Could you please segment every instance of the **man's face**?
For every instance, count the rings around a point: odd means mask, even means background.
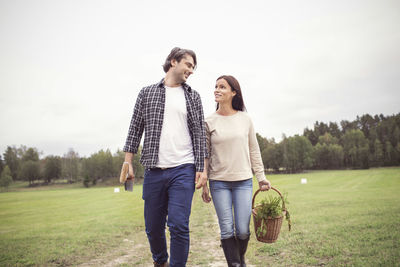
[[[189,55],[186,54],[181,60],[182,61],[178,62],[174,60],[171,62],[173,74],[177,82],[180,83],[186,82],[186,81],[191,74],[193,74],[194,68],[195,67],[193,58]]]

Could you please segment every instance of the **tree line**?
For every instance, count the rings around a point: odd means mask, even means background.
[[[308,169],[340,169],[344,168],[359,169],[367,169],[371,167],[396,166],[400,165],[400,113],[398,114],[389,116],[379,115],[372,116],[368,114],[358,117],[353,121],[342,120],[339,124],[335,122],[326,123],[317,121],[314,125],[313,129],[305,128],[302,135],[296,135],[292,137],[287,137],[283,135],[282,141],[278,143],[273,139],[268,139],[257,134],[258,141],[262,155],[263,161],[265,168],[278,172],[282,171],[290,173],[298,172]]]
[[[378,115],[373,116],[366,114],[352,121],[342,120],[339,124],[335,122],[326,123],[317,121],[312,129],[305,128],[302,135],[297,135],[290,137],[283,136],[282,141],[278,143],[273,138],[269,139],[256,134],[265,168],[270,171],[294,173],[309,169],[335,169],[350,168],[354,169],[387,166],[400,166],[400,114],[390,116]],[[80,157],[78,153],[71,149],[62,156],[49,155],[42,159],[39,158],[40,152],[35,148],[23,146],[18,147],[8,146],[0,159],[0,186],[6,187],[13,181],[21,180],[28,181],[31,186],[40,181],[47,184],[56,180],[63,179],[70,183],[81,182],[86,186],[94,185],[100,180],[119,177],[121,165],[124,160],[124,152],[119,150],[113,154],[108,150],[101,150],[88,157]],[[134,157],[133,162],[136,178],[143,178],[144,169],[139,160],[140,151]]]
[[[89,157],[80,157],[78,153],[71,149],[62,156],[49,155],[42,159],[39,158],[39,152],[37,148],[27,147],[22,145],[18,148],[14,146],[8,146],[3,154],[3,159],[0,154],[0,186],[6,187],[14,181],[28,181],[31,187],[39,182],[46,184],[62,179],[69,183],[82,182],[87,187],[94,185],[100,180],[118,177],[121,169],[122,162],[124,161],[125,153],[119,150],[113,154],[108,150],[101,150],[93,154]],[[139,156],[135,155],[133,162],[137,179],[143,178],[144,169],[139,161]]]

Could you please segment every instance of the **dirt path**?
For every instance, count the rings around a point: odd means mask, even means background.
[[[147,243],[145,244],[140,243],[136,244],[133,240],[125,239],[124,238],[122,246],[118,250],[112,251],[101,256],[93,259],[85,263],[78,265],[78,267],[87,267],[102,266],[106,267],[123,266],[153,266],[152,262],[147,259],[151,259],[150,252],[146,253],[148,250]]]
[[[127,266],[149,267],[153,265],[147,242],[145,239],[145,244],[136,244],[134,240],[125,239],[124,243],[118,251],[108,253],[98,258],[93,259],[87,262],[77,266],[82,267],[87,267],[102,266],[106,267]],[[215,231],[218,227],[216,219],[215,217],[212,227],[207,225],[208,234],[203,236],[195,241],[193,237],[191,237],[191,244],[189,258],[187,266],[200,267],[223,267],[227,266],[222,249],[219,245],[220,243],[218,238],[209,238],[210,234],[210,230],[217,235],[219,231]],[[202,255],[206,255],[205,259],[201,260]],[[168,245],[169,243],[169,235],[168,238]]]
[[[222,248],[220,247],[219,228],[216,215],[212,205],[199,204],[199,200],[195,197],[193,206],[197,207],[192,211],[190,227],[191,232],[190,235],[191,241],[188,261],[187,264],[188,267],[223,267],[227,266]],[[152,267],[153,263],[145,234],[143,231],[128,239],[123,240],[121,247],[99,257],[82,264],[77,267],[88,267],[99,266],[112,267],[119,266]],[[167,230],[167,237],[169,245],[169,234]],[[247,267],[256,267],[248,264]]]

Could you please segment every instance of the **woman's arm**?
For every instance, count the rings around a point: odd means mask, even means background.
[[[257,140],[255,131],[252,123],[250,119],[249,140],[249,150],[251,166],[254,173],[259,183],[259,187],[261,191],[265,191],[270,189],[271,185],[270,181],[266,179],[264,171],[264,167],[259,147]]]

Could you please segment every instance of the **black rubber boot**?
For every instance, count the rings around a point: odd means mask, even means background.
[[[240,258],[238,244],[235,237],[231,237],[231,238],[221,240],[222,247],[228,264],[228,267],[239,267],[241,266],[240,262]]]
[[[248,238],[242,240],[242,239],[237,238],[238,243],[239,247],[240,260],[241,264],[240,266],[242,267],[246,267],[245,258],[245,254],[247,250],[249,239],[249,237],[246,237]]]

